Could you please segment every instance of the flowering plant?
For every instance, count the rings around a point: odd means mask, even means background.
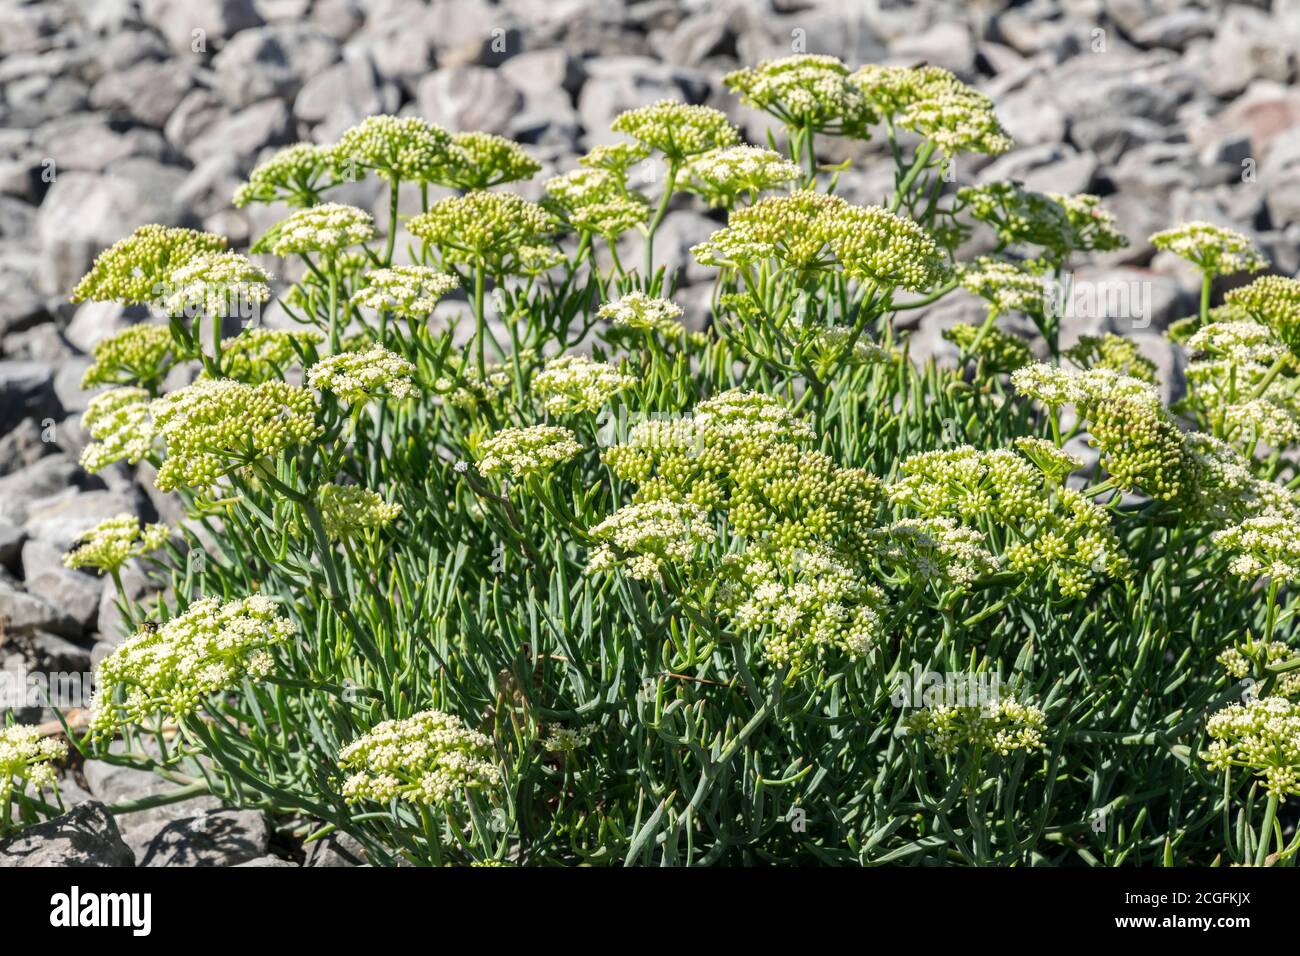
[[[1177,331],[1192,361],[1189,394],[1171,409],[1160,400],[1155,366],[1122,337],[1086,338],[1064,350],[1046,290],[1077,254],[1124,243],[1096,197],[1035,194],[1011,183],[948,190],[946,165],[963,150],[996,155],[1011,145],[989,99],[939,68],[862,67],[801,55],[730,74],[726,86],[779,125],[759,149],[718,110],[663,101],[626,112],[612,126],[625,137],[547,181],[537,203],[500,187],[540,171],[522,147],[488,134],[451,134],[418,118],[370,117],[331,145],[292,145],[256,168],[234,201],[284,205],[286,217],[253,247],[294,263],[292,286],[205,234],[148,226],[104,252],[74,295],[153,304],[163,318],[101,344],[89,373],[87,468],[146,462],[188,515],[172,534],[121,517],[90,531],[68,566],[148,562],[160,593],[130,606],[133,635],[103,662],[90,734],[72,741],[89,756],[150,768],[185,787],[292,818],[307,841],[339,829],[358,839],[373,862],[570,864],[853,863],[1061,864],[1294,862],[1300,844],[1276,825],[1279,803],[1298,791],[1293,580],[1300,572],[1295,282],[1265,276],[1211,309],[1211,277],[1264,264],[1244,236],[1195,223],[1152,240],[1205,272],[1203,308]],[[672,202],[704,202],[727,217],[692,256],[716,275],[703,317],[654,258],[654,238]],[[829,137],[881,138],[895,167],[895,191],[876,207],[844,200],[818,148]],[[962,288],[988,303],[986,321],[952,329],[956,367],[912,363],[902,317]],[[198,334],[232,291],[276,303],[303,330]],[[0,748],[0,770],[39,788],[54,753],[19,734]],[[364,210],[327,201],[336,185],[369,175],[388,188],[387,235]],[[651,157],[668,170],[656,197],[633,190],[627,171]],[[977,229],[989,232],[991,256],[960,262],[955,249]],[[1041,350],[998,322],[1023,314],[1044,333]],[[936,677],[920,701],[894,693],[903,678]],[[473,328],[461,328],[443,300],[466,296]],[[400,196],[420,205],[398,244]],[[1248,678],[1260,700],[1223,709]],[[624,263],[630,234],[642,234],[644,262]],[[976,701],[948,691],[973,685],[997,691]],[[164,393],[178,365],[199,377]]]

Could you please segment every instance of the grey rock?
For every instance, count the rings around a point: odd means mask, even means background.
[[[67,548],[86,531],[102,521],[123,513],[139,514],[145,503],[141,494],[106,490],[85,491],[75,488],[69,488],[58,494],[33,502],[28,510],[24,528],[30,537],[49,542],[54,546]]]
[[[417,97],[421,116],[454,131],[483,131],[491,133],[501,133],[507,130],[513,117],[522,104],[523,97],[513,85],[498,73],[488,68],[473,66],[462,66],[439,70],[419,83]]]
[[[1072,296],[1067,307],[1067,320],[1071,315],[1089,323],[1101,321],[1112,331],[1124,334],[1147,331],[1158,332],[1186,313],[1189,305],[1182,288],[1175,278],[1146,269],[1085,267],[1074,272]]]
[[[48,260],[46,266],[46,288],[65,295],[88,269],[95,255],[139,226],[148,223],[183,225],[190,221],[189,213],[173,197],[184,178],[183,171],[148,159],[132,158],[116,164],[107,173],[71,172],[59,176],[41,206],[37,221],[37,233]]]
[[[46,673],[85,674],[90,671],[90,649],[60,635],[38,631],[20,639],[18,643],[23,647],[28,661],[34,670]]]
[[[244,166],[251,166],[253,159],[259,151],[268,146],[287,144],[296,138],[292,114],[286,104],[278,99],[267,99],[249,106],[229,116],[218,119],[186,145],[185,154],[194,161],[199,163],[208,157],[223,155],[236,157]]]
[[[228,106],[238,110],[271,96],[291,101],[308,80],[336,62],[339,56],[338,41],[303,23],[282,23],[248,30],[236,34],[214,58],[213,63],[216,74],[214,87]]]
[[[90,94],[91,105],[98,109],[129,117],[135,121],[160,130],[185,96],[195,85],[194,77],[189,70],[173,61],[163,62],[139,62],[123,69],[108,71],[92,88]]]
[[[1156,122],[1138,117],[1116,115],[1091,117],[1071,124],[1070,136],[1076,146],[1081,150],[1093,152],[1105,163],[1116,163],[1128,152],[1145,144],[1162,140],[1168,135],[1166,127]]]
[[[345,49],[343,60],[308,81],[297,96],[294,105],[294,115],[298,120],[318,126],[314,134],[318,140],[328,142],[336,139],[348,128],[370,115],[391,113],[397,110],[401,97],[399,87],[381,76],[369,55],[364,52]]]
[[[11,474],[0,477],[0,517],[20,525],[26,521],[32,502],[77,486],[85,479],[85,475],[69,455],[61,453],[44,456],[32,464]]]
[[[433,0],[423,17],[414,19],[413,23],[424,28],[428,40],[435,48],[438,65],[445,67],[475,65],[496,66],[522,50],[522,35],[515,17],[516,11],[479,0]],[[552,10],[557,13],[564,5],[552,4]]]
[[[53,427],[53,419],[48,420],[52,425],[44,426],[34,418],[26,418],[11,431],[0,438],[0,476],[12,474],[26,467],[55,450],[54,441],[45,439],[53,437],[51,433],[57,433],[57,428]]]
[[[27,828],[0,844],[0,867],[128,867],[134,864],[133,854],[122,840],[114,820],[102,803],[90,801],[78,805],[62,816]]]
[[[260,857],[233,865],[237,867],[275,867],[279,868],[286,867],[293,868],[298,865],[291,861],[270,855]]]
[[[1287,84],[1295,74],[1300,48],[1300,36],[1289,30],[1280,30],[1266,12],[1239,5],[1231,5],[1218,22],[1204,78],[1205,86],[1216,95],[1227,97],[1242,92],[1253,80],[1262,79]]]
[[[975,49],[969,26],[954,19],[942,19],[922,32],[904,37],[890,45],[891,55],[914,61],[923,61],[949,70],[963,77],[969,77],[974,71]]]
[[[588,146],[620,141],[622,137],[609,131],[610,124],[619,113],[663,99],[684,99],[698,103],[708,88],[689,72],[672,68],[645,57],[595,57],[586,63],[588,78],[579,96],[577,107]]]
[[[192,56],[220,46],[238,31],[261,25],[263,21],[252,0],[141,0],[141,12],[145,21],[162,33],[177,54]]]
[[[360,866],[365,864],[366,860],[365,850],[356,839],[346,834],[336,831],[307,845],[304,866],[311,867],[330,867],[334,868]]]
[[[56,177],[70,170],[101,172],[116,162],[137,156],[158,160],[164,159],[167,151],[165,141],[156,131],[138,128],[120,132],[111,127],[104,116],[92,113],[75,113],[44,124],[35,131],[34,138],[36,147],[45,159],[52,162]]]
[[[167,142],[180,151],[216,123],[229,118],[231,113],[216,94],[206,88],[196,88],[188,93],[179,103],[168,119],[164,127],[164,135]]]
[[[65,338],[75,347],[88,355],[97,343],[131,326],[146,320],[151,316],[149,310],[143,306],[124,306],[114,302],[101,302],[89,301],[78,306],[64,333]]]
[[[174,821],[163,828],[148,846],[139,860],[140,866],[234,866],[266,855],[269,843],[269,829],[262,811],[224,809]]]
[[[53,632],[68,636],[79,636],[82,629],[62,612],[43,600],[27,593],[14,581],[0,577],[0,621],[4,622],[3,630],[6,637],[29,637],[39,632]]]
[[[1187,8],[1163,14],[1136,25],[1132,32],[1133,41],[1142,46],[1157,46],[1183,50],[1194,40],[1214,36],[1219,19],[1208,11],[1192,8]]]
[[[16,574],[20,570],[21,552],[22,544],[26,537],[25,532],[17,525],[0,517],[0,566]]]
[[[92,572],[66,569],[62,564],[63,550],[43,540],[31,539],[22,548],[22,561],[24,584],[28,592],[61,610],[79,624],[84,632],[96,629],[102,593],[105,589],[105,579]]]
[[[0,360],[0,433],[9,431],[26,418],[43,419],[47,417],[62,417],[53,388],[54,366],[51,362]]]

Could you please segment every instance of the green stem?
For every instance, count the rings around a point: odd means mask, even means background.
[[[1272,841],[1274,825],[1279,799],[1276,794],[1271,794],[1268,799],[1264,819],[1259,836],[1254,863],[1256,867],[1262,867],[1267,859],[1269,847]]]
[[[648,281],[653,272],[653,250],[655,234],[666,214],[669,202],[673,193],[678,169],[678,162],[674,160],[669,162],[664,191],[654,217],[649,225],[646,235],[645,268],[645,277]]]
[[[890,207],[890,212],[897,213],[902,204],[905,197],[928,162],[934,151],[935,147],[932,141],[926,140],[916,151],[913,162],[907,173],[896,189]]]

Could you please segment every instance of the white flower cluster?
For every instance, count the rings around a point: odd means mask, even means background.
[[[590,535],[599,543],[589,559],[588,572],[597,573],[623,566],[630,577],[638,580],[658,582],[664,565],[687,565],[699,556],[700,551],[714,541],[716,532],[706,510],[690,503],[662,499],[635,503],[622,507],[590,529]]]
[[[954,518],[941,517],[907,518],[896,521],[877,532],[878,541],[877,554],[883,564],[902,571],[915,583],[923,586],[934,584],[942,590],[950,588],[967,589],[981,577],[999,570],[1000,564],[987,548],[983,537],[977,530],[961,525]]]
[[[509,428],[499,431],[485,439],[476,450],[476,462],[479,473],[491,477],[508,475],[517,479],[528,479],[542,477],[559,465],[577,456],[582,450],[569,429],[555,426],[536,425],[519,428]]]
[[[270,296],[268,273],[243,256],[232,252],[203,253],[191,259],[172,273],[170,279],[170,292],[163,301],[164,308],[174,316],[197,310],[213,316],[243,315],[252,304],[264,303]]]
[[[611,364],[596,361],[584,355],[568,354],[549,360],[533,379],[530,388],[533,395],[540,399],[545,410],[553,414],[595,413],[617,394],[636,385],[638,381],[634,376],[621,372]]]
[[[397,266],[390,268],[370,271],[365,275],[366,286],[352,295],[351,304],[410,318],[425,318],[433,311],[439,299],[459,286],[458,280],[453,276],[425,266]]]
[[[70,569],[93,567],[107,573],[115,573],[130,559],[144,555],[156,550],[165,544],[171,532],[165,524],[142,524],[138,517],[129,513],[122,513],[104,521],[78,537],[70,549],[63,557],[63,564]]]
[[[681,307],[666,299],[652,297],[640,291],[632,291],[610,302],[603,304],[598,311],[598,317],[612,322],[616,326],[641,331],[658,333],[667,337],[680,335],[683,329],[680,319],[682,312]]]
[[[1212,540],[1217,546],[1236,554],[1229,566],[1234,573],[1247,578],[1266,577],[1273,581],[1284,583],[1300,580],[1300,524],[1295,515],[1267,512],[1248,517],[1236,524],[1213,533]]]
[[[998,697],[984,706],[944,705],[922,709],[908,719],[905,725],[910,732],[924,734],[938,753],[948,756],[963,748],[983,753],[996,753],[1004,757],[1018,751],[1029,752],[1044,749],[1042,735],[1046,728],[1045,712],[1035,706],[1019,702],[1010,697]]]
[[[345,248],[370,241],[376,236],[372,215],[357,207],[336,203],[326,203],[298,210],[278,226],[271,247],[273,254],[281,256],[314,252],[333,254]]]
[[[1248,237],[1237,231],[1202,221],[1193,221],[1151,235],[1150,242],[1158,249],[1170,252],[1191,262],[1208,275],[1226,275],[1244,271],[1257,271],[1267,265],[1267,260],[1256,250]]]
[[[567,727],[561,724],[555,724],[547,726],[547,734],[541,741],[542,748],[547,751],[566,753],[584,748],[589,745],[597,727],[593,722],[576,727]]]
[[[67,755],[67,744],[50,737],[44,736],[37,727],[25,725],[0,726],[0,806],[7,807],[14,793],[22,794],[28,786],[38,791],[52,786],[56,783],[56,769],[52,761],[62,760]],[[0,825],[8,821],[0,817]]]
[[[868,128],[876,119],[861,89],[850,78],[848,69],[838,58],[826,55],[799,54],[762,62],[756,67],[734,71],[723,76],[724,85],[740,96],[747,105],[769,113],[788,125],[800,129],[866,138],[869,134]]]
[[[93,397],[89,402],[82,418],[82,426],[94,440],[85,447],[80,456],[81,466],[89,473],[96,473],[114,462],[123,460],[135,465],[153,450],[156,436],[149,408],[149,394],[142,388],[122,387],[107,390]]]
[[[213,597],[196,601],[180,615],[159,625],[150,625],[120,645],[98,665],[90,728],[96,736],[108,736],[127,724],[154,719],[179,719],[193,713],[207,696],[230,689],[246,678],[263,679],[273,668],[272,649],[291,640],[297,627],[279,613],[275,603],[262,595],[224,603]]]
[[[1269,696],[1229,706],[1211,716],[1206,722],[1206,730],[1212,741],[1202,757],[1212,769],[1222,771],[1235,767],[1245,768],[1261,779],[1268,794],[1281,798],[1300,793],[1300,705],[1279,696]]]
[[[763,654],[775,665],[809,660],[826,651],[838,651],[850,657],[861,657],[874,648],[887,631],[882,613],[887,606],[884,592],[828,551],[820,550],[770,555],[756,549],[724,558],[723,585],[717,598],[736,628],[764,633]]]
[[[337,760],[341,767],[355,772],[343,783],[342,794],[348,802],[373,801],[385,804],[395,799],[419,805],[442,804],[468,791],[488,789],[499,784],[502,778],[500,768],[491,761],[492,743],[483,733],[469,729],[458,717],[436,710],[426,710],[405,719],[384,721],[342,749]]]
[[[958,273],[961,287],[989,302],[990,310],[1000,315],[1014,311],[1037,315],[1045,312],[1047,287],[1044,273],[1035,262],[1018,263],[986,257],[979,257],[974,264],[961,266]]]
[[[741,145],[704,153],[687,162],[684,172],[688,178],[682,184],[682,189],[700,195],[708,206],[729,208],[741,195],[753,201],[759,193],[786,185],[799,179],[802,175],[799,167],[773,150],[747,145]]]
[[[308,384],[312,388],[333,393],[344,403],[354,406],[376,398],[404,399],[420,395],[412,380],[416,370],[412,363],[377,344],[364,352],[342,352],[324,359],[312,366],[307,373]]]
[[[383,527],[397,518],[403,510],[399,504],[386,502],[377,492],[354,485],[341,485],[327,482],[317,494],[323,529],[331,540],[343,540],[357,537],[368,531]]]

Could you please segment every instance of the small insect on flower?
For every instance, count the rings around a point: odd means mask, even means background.
[[[185,718],[199,708],[208,696],[231,689],[244,679],[262,680],[274,669],[273,649],[288,642],[298,630],[293,623],[279,614],[275,603],[262,595],[223,603],[214,597],[197,601],[178,616],[155,627],[143,629],[102,660],[96,672],[96,690],[90,721],[91,732],[98,737],[106,737],[129,725],[148,721]]]

